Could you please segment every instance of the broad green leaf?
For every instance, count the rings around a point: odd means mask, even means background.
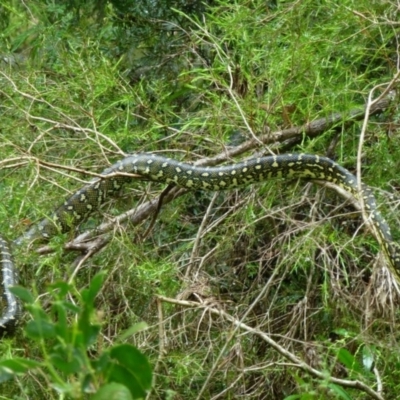
[[[14,359],[9,359],[0,361],[0,368],[4,368],[8,369],[14,373],[24,373],[30,369],[38,367],[40,367],[42,364],[36,361],[30,359],[16,358],[12,358]]]
[[[25,332],[27,336],[33,339],[38,339],[40,338],[45,339],[54,338],[56,335],[55,327],[54,324],[43,319],[37,318],[28,322],[25,327]]]
[[[130,370],[120,365],[114,364],[111,368],[110,372],[108,376],[108,382],[116,382],[126,386],[130,391],[133,399],[137,399],[142,398],[146,396],[146,391],[141,384],[136,378],[136,376],[132,374]]]
[[[81,315],[78,322],[78,326],[80,331],[80,335],[75,336],[76,344],[81,346],[88,347],[94,343],[97,339],[99,333],[101,329],[101,325],[91,323],[89,313],[86,309]]]
[[[29,359],[16,358],[0,361],[0,383],[7,381],[15,376],[13,375],[26,373],[29,370],[41,366],[41,364],[35,361]]]
[[[117,345],[112,348],[110,354],[111,358],[116,359],[119,363],[130,371],[132,375],[134,375],[137,381],[145,391],[151,389],[152,379],[152,372],[151,367],[146,356],[141,353],[138,349],[133,346],[129,344],[120,344],[122,345]]]
[[[55,352],[50,355],[50,360],[53,365],[54,366],[59,369],[63,372],[67,374],[72,374],[77,373],[81,371],[82,367],[81,363],[78,357],[76,357],[74,353],[66,355],[65,352]]]
[[[90,398],[93,400],[132,400],[133,398],[129,389],[125,386],[119,383],[113,382],[107,384],[99,389],[95,395]]]
[[[92,360],[91,363],[92,367],[95,371],[99,373],[104,372],[109,368],[110,364],[110,357],[108,352],[103,352],[97,360]]]
[[[349,369],[356,372],[361,373],[363,373],[363,369],[357,360],[347,349],[343,348],[341,348],[337,353],[338,360],[343,364]]]
[[[31,293],[25,288],[21,286],[17,285],[16,286],[10,287],[10,291],[25,303],[29,304],[33,304],[35,301],[35,299]]]

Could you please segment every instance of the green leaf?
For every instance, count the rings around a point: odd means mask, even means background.
[[[52,307],[52,311],[56,314],[57,318],[57,322],[54,324],[57,335],[64,339],[63,340],[67,341],[68,339],[69,330],[67,317],[67,313],[63,303],[61,302],[55,302]]]
[[[80,372],[82,368],[81,358],[78,349],[73,349],[65,347],[58,346],[57,350],[50,355],[50,359],[52,364],[63,372],[67,374],[72,374]]]
[[[352,397],[348,395],[348,394],[343,387],[340,386],[332,383],[331,382],[328,386],[338,397],[339,398],[346,400],[352,400]]]
[[[129,389],[125,386],[119,383],[113,382],[107,384],[99,389],[95,395],[90,399],[95,400],[132,400],[133,398]]]
[[[35,299],[31,293],[25,288],[21,286],[17,285],[15,286],[10,287],[10,291],[25,303],[29,304],[33,304],[35,301]]]
[[[116,382],[126,386],[129,389],[133,399],[137,399],[142,398],[146,396],[146,392],[142,386],[137,380],[135,376],[131,372],[131,371],[124,367],[120,365],[114,364],[111,368],[108,378],[108,382]]]
[[[81,345],[87,348],[95,342],[102,327],[98,324],[91,324],[89,314],[87,310],[82,313],[78,323],[80,334],[75,336],[75,341],[77,345]]]
[[[91,363],[92,367],[97,373],[101,373],[105,371],[109,368],[110,364],[110,357],[108,352],[103,352],[97,360],[92,360]]]
[[[43,319],[37,318],[33,320],[28,322],[25,327],[25,332],[27,336],[33,339],[45,339],[54,338],[56,335],[55,327],[54,324]]]
[[[82,293],[82,298],[86,306],[88,304],[92,305],[94,303],[95,299],[101,288],[106,275],[106,272],[103,271],[95,275],[95,276],[91,281],[88,289],[83,290]]]
[[[145,330],[148,329],[148,325],[144,322],[140,322],[133,325],[122,333],[122,334],[118,336],[118,341],[123,341],[127,339],[129,337],[137,333]]]
[[[93,304],[96,297],[102,286],[105,275],[104,272],[96,275],[91,282],[89,288],[84,290],[82,293],[83,310],[81,312],[78,321],[78,326],[82,334],[81,339],[81,344],[87,347],[95,342],[102,326],[98,323],[93,323],[92,318],[95,310]]]
[[[29,359],[16,358],[0,361],[0,383],[4,382],[13,378],[17,374],[21,374],[25,373],[29,370],[41,366],[41,364],[35,361]]]
[[[347,349],[343,348],[341,348],[337,353],[338,360],[347,367],[347,368],[351,370],[362,374],[363,373],[363,369],[359,363],[356,359]]]
[[[56,291],[57,298],[62,299],[68,294],[72,287],[72,285],[71,285],[66,282],[61,281],[57,281],[48,285],[48,288],[52,290]]]
[[[81,311],[82,308],[81,307],[74,304],[68,301],[64,301],[63,304],[64,308],[69,311],[76,315],[77,314]]]
[[[129,344],[120,344],[122,345],[117,345],[112,348],[110,353],[110,357],[116,360],[123,366],[129,370],[143,390],[148,390],[151,388],[152,380],[152,372],[150,364],[145,356],[137,349],[133,346]]]
[[[8,369],[14,373],[24,373],[33,368],[40,367],[41,363],[38,362],[30,359],[16,358],[12,358],[14,359],[9,359],[0,361],[0,368],[4,368]]]

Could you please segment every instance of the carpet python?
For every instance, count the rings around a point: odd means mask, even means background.
[[[202,190],[211,191],[226,190],[244,186],[274,178],[297,178],[326,181],[338,185],[358,198],[362,197],[367,212],[376,229],[376,236],[388,261],[389,267],[396,280],[400,283],[400,246],[393,241],[389,226],[378,210],[372,190],[367,185],[362,185],[361,193],[359,193],[356,177],[347,170],[328,158],[315,155],[301,154],[288,154],[255,158],[229,165],[210,167],[199,167],[150,153],[142,153],[129,156],[116,163],[102,172],[103,178],[95,178],[72,195],[56,210],[50,218],[46,218],[34,225],[18,239],[14,241],[14,245],[20,245],[39,238],[47,239],[59,232],[66,232],[77,226],[100,207],[107,199],[117,194],[125,183],[134,179],[123,174],[139,174],[140,179],[171,184],[191,190]],[[12,262],[9,246],[5,240],[0,237],[0,250],[3,293],[6,309],[0,319],[0,332],[12,332],[17,324],[20,313],[19,303],[8,287],[17,284],[17,273]]]

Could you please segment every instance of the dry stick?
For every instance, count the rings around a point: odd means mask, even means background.
[[[205,309],[211,313],[225,318],[237,327],[255,335],[261,338],[284,357],[294,363],[295,366],[310,374],[320,379],[345,387],[357,389],[363,391],[376,400],[385,400],[381,395],[359,380],[348,380],[327,376],[328,375],[313,368],[280,345],[264,332],[247,325],[233,317],[224,311],[213,308],[206,304],[203,304],[191,301],[174,299],[159,295],[157,295],[157,298],[162,301],[186,307],[198,309]]]

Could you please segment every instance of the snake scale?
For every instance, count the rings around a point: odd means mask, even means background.
[[[378,210],[373,193],[368,186],[362,185],[360,194],[358,187],[356,177],[331,159],[315,155],[301,154],[288,154],[255,158],[229,165],[213,167],[200,167],[149,153],[139,153],[124,158],[102,172],[103,178],[95,178],[68,198],[53,214],[50,218],[46,218],[34,225],[24,234],[13,242],[16,246],[40,238],[49,238],[59,232],[65,232],[77,226],[102,205],[109,197],[114,196],[131,177],[119,173],[140,175],[140,179],[171,184],[191,190],[205,190],[209,191],[226,190],[244,186],[274,178],[297,178],[326,181],[338,185],[358,198],[362,197],[367,212],[376,229],[376,236],[388,261],[389,267],[396,280],[400,283],[400,246],[393,241],[389,226]],[[6,309],[0,319],[0,332],[6,333],[13,332],[20,315],[20,304],[8,288],[17,283],[17,275],[12,261],[8,244],[4,239],[0,238],[0,250],[3,278],[2,283]]]

